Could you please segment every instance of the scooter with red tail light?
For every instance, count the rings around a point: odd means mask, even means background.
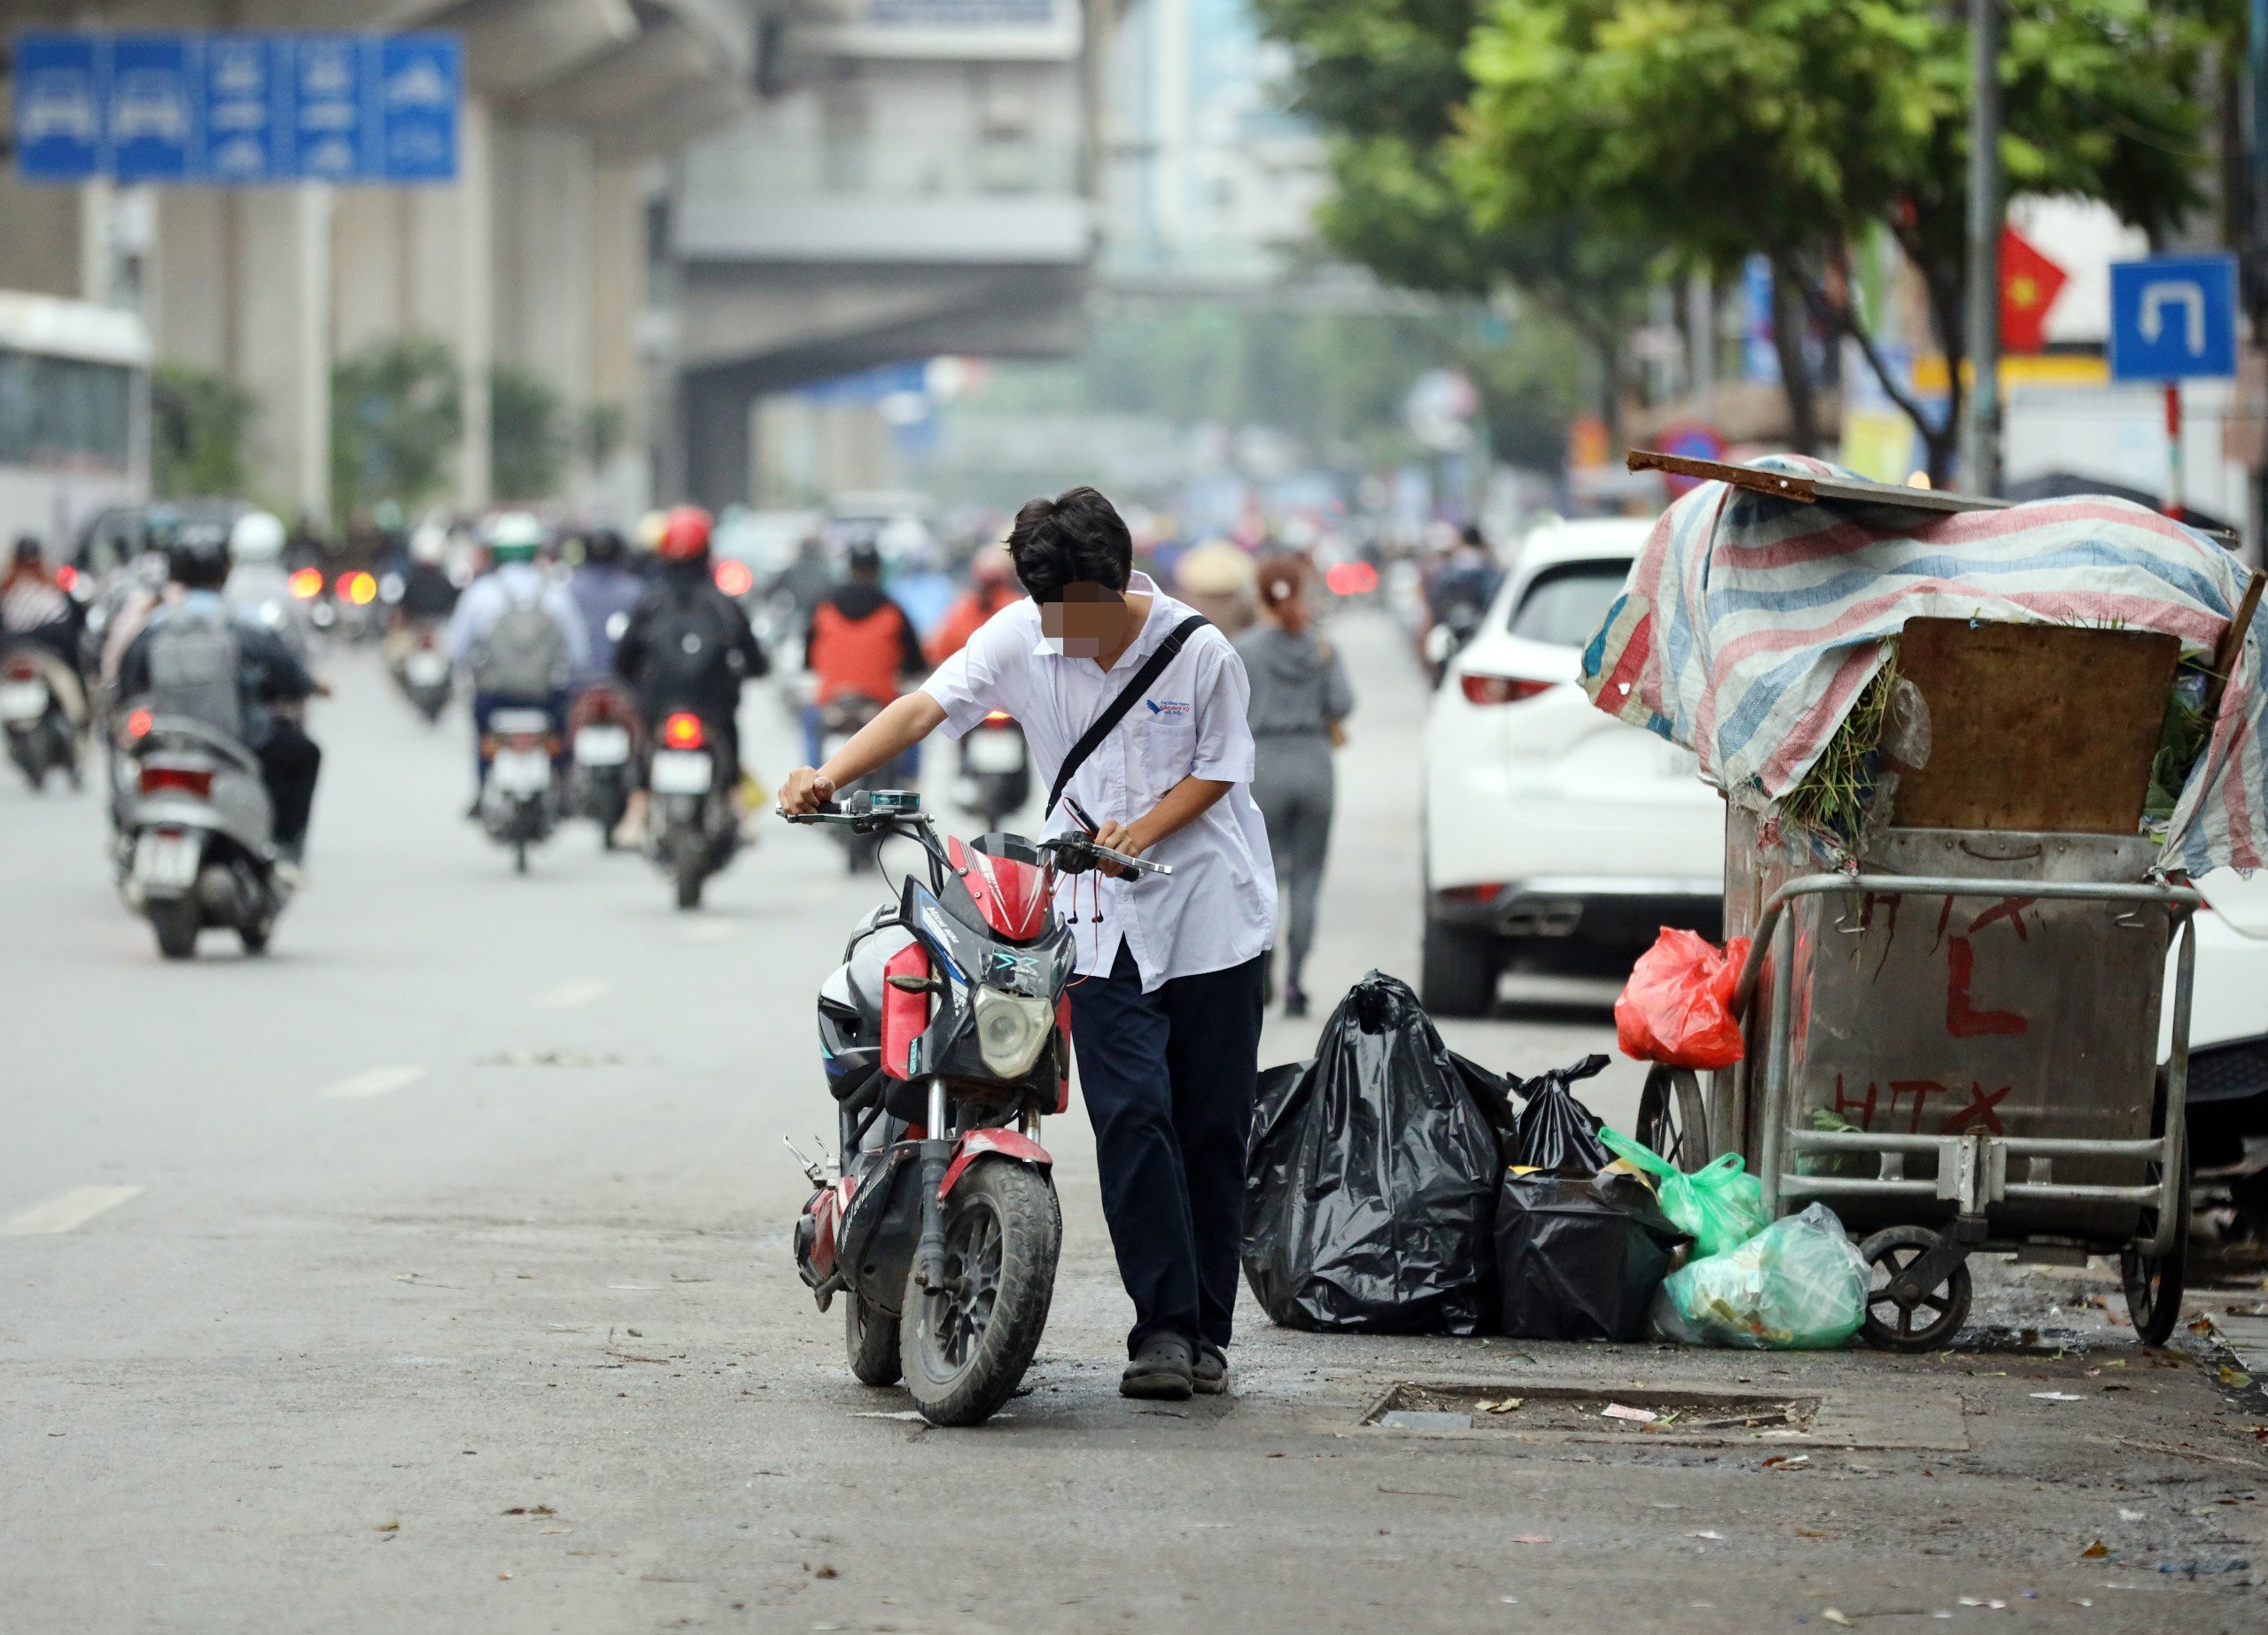
[[[649,769],[649,805],[646,845],[649,855],[674,883],[678,909],[698,909],[707,879],[727,865],[739,847],[739,826],[732,804],[729,774],[712,726],[698,713],[680,709],[663,717]]]
[[[922,848],[928,867],[854,929],[843,964],[821,986],[818,1004],[822,1062],[840,1120],[837,1174],[806,1166],[815,1189],[796,1228],[797,1268],[825,1311],[837,1294],[847,1295],[846,1340],[852,1373],[870,1385],[904,1382],[922,1416],[935,1425],[975,1425],[995,1414],[1023,1378],[1045,1324],[1060,1244],[1061,1219],[1047,1154],[1037,1140],[1041,1116],[1066,1110],[1070,1065],[1068,989],[1075,970],[1073,927],[1054,904],[1058,879],[1107,864],[1138,875],[1171,870],[1071,835],[1035,841],[1006,833],[940,841],[916,794],[878,790],[788,821],[835,824],[868,835],[905,837]]]
[[[234,929],[248,954],[263,953],[291,890],[272,839],[273,812],[258,760],[245,744],[200,721],[136,708],[127,717],[122,759],[128,772],[115,850],[119,889],[127,904],[151,921],[161,955],[169,960],[192,957],[199,932],[209,926]]]

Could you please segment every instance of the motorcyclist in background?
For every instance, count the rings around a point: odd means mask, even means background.
[[[0,578],[0,630],[11,638],[35,640],[48,647],[75,670],[79,631],[83,611],[47,563],[42,540],[27,534],[15,540],[9,569]]]
[[[926,646],[928,661],[932,668],[960,650],[979,628],[998,612],[1020,599],[1021,593],[1014,580],[1012,563],[1005,549],[993,545],[981,547],[968,562],[969,585],[951,606]]]
[[[741,773],[736,714],[742,685],[769,674],[771,663],[739,603],[715,586],[711,554],[711,517],[698,507],[682,506],[669,513],[656,546],[661,570],[637,602],[614,652],[615,669],[637,690],[644,743],[651,748],[663,717],[679,709],[698,714],[711,740],[720,747],[721,775],[734,792],[734,810],[739,812]],[[643,768],[618,833],[625,841],[642,831],[648,800]]]
[[[582,623],[588,650],[589,675],[602,677],[615,673],[615,647],[647,587],[647,581],[625,566],[625,544],[619,531],[602,527],[585,531],[580,536],[582,561],[573,570],[569,588]]]
[[[812,613],[805,642],[805,666],[815,679],[813,701],[804,714],[807,752],[812,765],[821,763],[821,711],[837,697],[864,697],[882,707],[899,697],[904,679],[926,673],[927,663],[912,618],[882,587],[882,554],[873,543],[858,543],[847,554],[848,578]],[[896,763],[893,778],[909,787],[918,774],[918,748]]]
[[[54,661],[46,666],[51,692],[74,734],[86,725],[89,710],[80,669],[81,633],[85,609],[65,588],[47,563],[42,541],[27,534],[15,542],[9,568],[0,578],[0,645],[23,642],[35,645]]]
[[[237,734],[257,758],[274,810],[273,840],[284,863],[296,867],[302,857],[322,758],[321,749],[291,715],[308,696],[326,693],[277,632],[256,618],[229,608],[221,594],[231,568],[229,533],[216,526],[195,525],[179,531],[167,554],[176,599],[156,609],[123,654],[118,669],[120,696],[129,701],[155,694],[161,704],[168,693],[190,694],[217,681],[215,671],[232,676],[237,694],[236,721],[213,720],[206,725]]]
[[[403,590],[396,610],[402,619],[412,622],[447,621],[453,614],[461,593],[446,569],[450,534],[447,526],[437,520],[427,520],[412,531],[408,540],[408,562],[403,570]]]
[[[509,512],[493,519],[486,535],[493,568],[467,588],[454,608],[447,637],[451,661],[470,672],[473,685],[472,712],[478,784],[485,785],[490,760],[486,747],[489,718],[498,708],[541,709],[549,715],[563,762],[568,688],[573,678],[588,670],[587,646],[579,616],[565,585],[549,579],[536,560],[548,538],[541,521],[525,512]],[[481,790],[477,785],[468,817],[478,817]]]
[[[291,595],[288,573],[282,564],[287,532],[282,520],[268,512],[252,511],[237,518],[229,533],[230,568],[222,595],[231,608],[281,632],[303,660],[307,650],[308,634],[302,625],[298,601]]]

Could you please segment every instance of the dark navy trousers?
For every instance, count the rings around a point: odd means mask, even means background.
[[[1174,1333],[1225,1349],[1230,1340],[1239,1275],[1245,1156],[1255,1097],[1265,955],[1230,969],[1169,980],[1146,996],[1131,951],[1122,944],[1110,976],[1082,978],[1070,988],[1074,1042],[1081,1088],[1095,1133],[1103,1205],[1122,1282],[1137,1310],[1129,1355],[1154,1334]]]

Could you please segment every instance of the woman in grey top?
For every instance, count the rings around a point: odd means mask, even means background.
[[[1353,709],[1354,697],[1336,652],[1313,631],[1307,593],[1311,570],[1300,557],[1278,554],[1262,559],[1255,571],[1260,622],[1234,639],[1250,679],[1249,722],[1257,745],[1253,794],[1265,820],[1277,876],[1283,931],[1285,1015],[1304,1017],[1309,1008],[1301,977],[1312,939],[1335,799],[1332,750],[1344,740],[1344,721]]]

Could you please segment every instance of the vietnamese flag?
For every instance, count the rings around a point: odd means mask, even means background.
[[[2014,228],[2004,224],[2000,245],[2001,349],[2008,353],[2038,353],[2043,348],[2045,319],[2069,278],[2065,271],[2022,236]]]

